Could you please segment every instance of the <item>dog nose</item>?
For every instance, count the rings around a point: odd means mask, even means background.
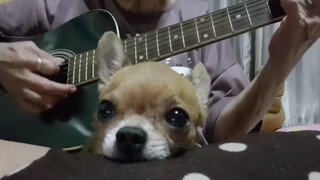
[[[118,150],[122,153],[126,154],[127,155],[131,155],[140,152],[143,148],[146,142],[147,138],[147,134],[143,129],[135,127],[127,126],[125,126],[118,130],[117,134],[116,135],[116,143]]]

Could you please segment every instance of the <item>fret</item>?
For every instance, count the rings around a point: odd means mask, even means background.
[[[158,57],[159,57],[158,54],[158,50],[156,38],[156,34],[155,32],[157,31],[154,31],[146,33],[145,39],[146,37],[147,39],[146,38],[147,59],[150,60],[154,59]]]
[[[92,72],[93,70],[91,64],[92,63],[94,62],[92,58],[91,60],[91,55],[92,57],[91,53],[94,51],[87,51],[86,54],[86,77],[83,79],[89,80],[95,77],[92,76]]]
[[[185,44],[184,31],[183,33],[182,23],[178,23],[180,24],[181,35],[182,37],[183,47],[185,48],[186,47]]]
[[[70,62],[71,64],[70,59],[69,57],[67,60],[68,64],[67,62],[67,82],[66,80],[67,84],[71,84],[69,83],[70,71]]]
[[[252,22],[253,26],[258,26],[267,22],[269,22],[274,19],[271,16],[266,4],[265,1],[256,1],[250,4],[247,4],[248,10],[251,17]]]
[[[172,50],[175,51],[183,49],[185,47],[183,41],[183,36],[181,31],[181,27],[180,23],[178,24],[177,24],[170,26],[170,37],[172,45]]]
[[[134,48],[135,54],[134,59],[135,57],[135,62],[138,63],[137,58],[137,46],[136,37],[132,39],[134,39]]]
[[[212,27],[213,32],[215,37],[217,37],[215,29],[215,26],[213,20],[211,12],[210,14],[210,19]]]
[[[83,54],[82,52],[81,65],[80,71],[81,69],[80,78],[81,76],[80,81],[81,82],[86,81],[86,59],[85,55],[86,57],[86,52],[85,52]]]
[[[86,59],[85,72],[85,79],[87,82],[88,78],[88,57],[89,53],[87,50],[86,55]]]
[[[73,73],[72,77],[73,81],[72,79],[72,84],[75,84],[75,76],[76,64],[76,60],[77,56],[74,56],[73,65]]]
[[[169,41],[170,49],[171,53],[172,51],[172,47],[171,36],[170,31],[170,27],[169,25],[168,30]]]
[[[131,61],[135,59],[135,49],[134,38],[129,38],[131,39],[124,40],[126,41],[127,49],[126,56],[127,54],[127,56]]]
[[[159,43],[158,34],[158,30],[156,30],[156,40],[157,48],[158,56],[160,56]]]
[[[238,5],[237,5],[230,8],[228,10],[231,21],[232,22],[234,31],[239,31],[244,30],[250,28],[251,28],[252,24],[251,26],[249,19],[245,6],[242,4]]]
[[[252,22],[251,19],[247,6],[245,2],[244,3],[244,4],[247,15],[250,25],[252,26]]]
[[[135,38],[136,44],[135,42],[136,50],[136,55],[137,61],[136,61],[137,63],[146,61],[146,48],[145,44],[146,44],[145,40],[145,36],[143,35],[140,36],[140,35]]]
[[[164,29],[159,29],[158,32],[159,46],[160,56],[161,56],[171,53],[170,45],[168,30],[167,28],[162,28]]]
[[[94,77],[94,73],[96,72],[93,72],[96,67],[94,63],[95,63],[95,60],[93,59],[95,55],[94,54],[95,51],[88,51],[86,56],[87,56],[88,61],[87,59],[88,66],[87,71],[88,71],[87,74],[87,80],[93,79]]]
[[[185,43],[186,47],[194,46],[195,45],[200,44],[198,43],[199,41],[197,35],[196,28],[194,24],[195,24],[193,19],[189,20],[182,22],[182,27],[184,34],[185,39]]]
[[[232,33],[234,32],[234,29],[231,21],[230,14],[228,8],[226,8],[228,18],[230,25]]]
[[[198,43],[200,43],[199,33],[198,29],[197,22],[196,18],[194,18],[194,21],[197,34]]]
[[[97,51],[93,50],[92,59],[92,78],[96,77],[95,76],[95,62],[96,64],[95,58],[95,54],[96,52]]]
[[[127,42],[128,41],[124,40],[124,47],[125,55],[127,52]]]
[[[232,29],[231,29],[228,17],[227,10],[226,12],[225,8],[214,13],[212,13],[212,18],[215,25],[215,28],[216,34],[218,38],[228,35],[232,34]]]
[[[147,41],[147,34],[145,34],[145,48],[146,56],[146,60],[148,60],[148,54]]]
[[[213,29],[211,20],[210,15],[205,15],[198,18],[197,17],[197,22],[199,34],[200,41],[201,43],[207,41],[208,41],[215,38],[214,29]]]
[[[81,63],[82,59],[82,55],[81,53],[79,59],[79,63],[78,74],[79,72],[78,77],[78,81],[80,84],[81,80]]]
[[[79,69],[80,63],[80,55],[76,55],[75,58],[76,56],[75,61],[75,84],[78,84],[80,81],[80,72],[79,74],[80,68]]]

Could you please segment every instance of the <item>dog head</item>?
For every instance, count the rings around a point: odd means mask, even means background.
[[[98,49],[99,71],[99,99],[100,103],[97,117],[96,130],[89,145],[92,151],[114,159],[131,160],[135,161],[140,160],[163,159],[197,146],[201,144],[197,128],[202,126],[207,116],[206,108],[206,104],[210,88],[210,79],[203,65],[199,64],[193,69],[189,78],[186,78],[177,73],[167,66],[156,62],[148,62],[131,65],[123,52],[123,48],[121,42],[114,33],[106,33],[99,42]]]

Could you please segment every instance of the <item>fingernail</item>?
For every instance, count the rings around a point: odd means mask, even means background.
[[[72,86],[71,88],[71,92],[75,92],[77,90],[76,86]]]
[[[64,63],[65,60],[61,58],[56,58],[56,60],[58,63],[58,65],[62,65],[60,64]]]

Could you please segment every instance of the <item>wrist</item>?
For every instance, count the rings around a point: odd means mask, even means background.
[[[285,64],[278,59],[273,59],[269,58],[269,59],[261,71],[259,77],[262,81],[264,83],[269,87],[277,88],[278,87],[283,83],[293,68],[295,66],[291,64]]]

